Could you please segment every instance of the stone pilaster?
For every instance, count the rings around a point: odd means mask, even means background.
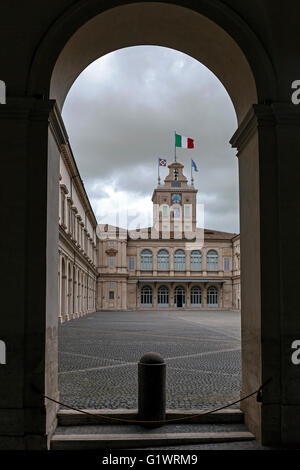
[[[300,325],[298,311],[298,273],[300,262],[300,239],[294,234],[293,221],[299,218],[299,204],[295,189],[300,185],[299,170],[295,171],[295,162],[299,161],[300,135],[300,110],[295,105],[278,103],[270,105],[254,105],[240,126],[231,143],[238,149],[240,184],[241,268],[242,303],[242,361],[243,373],[242,394],[250,393],[271,377],[271,383],[262,391],[262,404],[252,400],[243,402],[242,406],[248,426],[263,443],[293,444],[299,441],[300,417],[300,367],[294,366],[291,361],[291,345],[294,339],[300,339]],[[291,249],[293,256],[287,256]]]
[[[3,448],[11,448],[10,440],[14,449],[47,448],[47,438],[55,428],[57,405],[44,399],[41,394],[45,394],[58,399],[57,378],[57,368],[58,286],[57,277],[58,255],[58,212],[59,190],[59,151],[56,143],[61,131],[60,125],[54,117],[55,110],[53,101],[44,101],[31,98],[9,98],[6,105],[0,105],[0,152],[2,156],[2,193],[8,195],[2,202],[2,216],[5,221],[5,230],[2,230],[1,261],[6,267],[1,287],[6,297],[14,300],[6,303],[5,313],[0,320],[1,339],[5,340],[7,347],[7,365],[1,369],[1,383],[5,383],[0,392],[0,438]],[[49,121],[56,121],[56,132],[49,132]],[[12,179],[8,176],[13,177],[13,191],[11,185]],[[9,430],[6,423],[12,423]]]

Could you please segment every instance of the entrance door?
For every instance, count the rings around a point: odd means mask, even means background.
[[[186,298],[185,289],[183,286],[178,286],[175,288],[174,305],[175,307],[180,308],[185,307],[186,302]]]

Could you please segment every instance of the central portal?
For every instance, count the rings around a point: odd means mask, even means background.
[[[182,308],[186,306],[186,295],[185,288],[182,286],[177,286],[175,289],[175,295],[174,302],[174,306],[178,308]]]

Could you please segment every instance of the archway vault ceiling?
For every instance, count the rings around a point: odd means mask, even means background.
[[[271,67],[259,42],[239,17],[220,2],[214,2],[215,11],[210,10],[210,17],[216,16],[219,23],[225,24],[240,38],[238,42],[215,22],[197,11],[177,5],[155,2],[138,2],[126,4],[97,13],[88,20],[82,20],[82,25],[74,32],[74,24],[80,23],[80,8],[66,13],[64,17],[59,19],[45,37],[35,57],[29,82],[29,92],[50,94],[50,98],[56,99],[61,110],[69,89],[77,77],[91,62],[108,53],[121,48],[139,45],[157,45],[171,48],[185,53],[198,60],[210,69],[220,80],[228,91],[234,105],[239,123],[244,118],[250,106],[260,100],[272,98],[275,89]],[[199,11],[207,9],[207,1],[199,1]],[[249,52],[246,57],[244,51],[248,46]]]

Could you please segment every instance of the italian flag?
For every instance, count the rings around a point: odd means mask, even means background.
[[[183,136],[180,135],[175,133],[175,146],[177,147],[186,148],[191,149],[189,148],[194,148],[194,140],[190,138]]]

